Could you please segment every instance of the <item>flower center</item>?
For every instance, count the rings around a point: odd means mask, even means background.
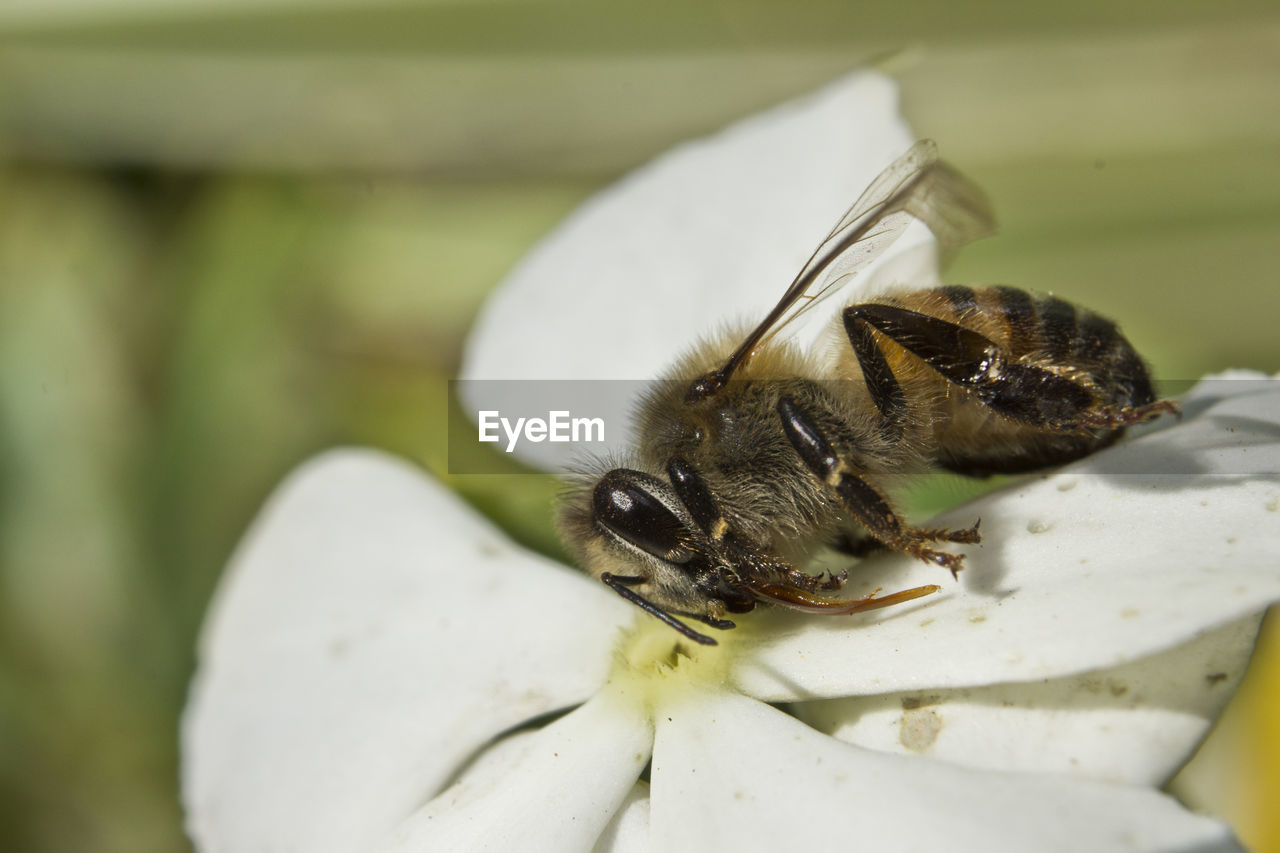
[[[614,662],[609,681],[627,691],[639,694],[639,698],[652,707],[660,692],[691,685],[719,687],[727,683],[732,662],[742,647],[742,628],[717,634],[718,646],[704,646],[691,642],[657,620],[641,615],[632,626],[621,633],[614,651]]]

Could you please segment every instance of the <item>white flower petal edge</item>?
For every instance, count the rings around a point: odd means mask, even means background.
[[[221,586],[202,638],[199,669],[184,721],[183,792],[190,834],[202,850],[299,849],[314,853],[374,849],[445,783],[467,756],[501,732],[539,714],[583,702],[605,683],[618,625],[633,619],[632,608],[577,572],[522,551],[445,489],[403,463],[368,451],[333,451],[306,464],[281,486],[244,540]]]
[[[486,755],[482,763],[431,801],[398,828],[386,853],[416,853],[422,851],[520,850],[532,853],[588,853],[630,792],[648,759],[653,742],[652,724],[645,703],[615,687],[601,692],[575,711],[495,755]]]
[[[844,741],[886,753],[916,754],[986,769],[1057,773],[1114,782],[1161,786],[1178,770],[1205,735],[1245,673],[1260,621],[1259,615],[1211,631],[1185,645],[1123,666],[1042,681],[967,688],[933,689],[792,704],[791,711],[811,725]]]
[[[776,709],[735,694],[692,690],[659,708],[652,774],[651,831],[654,850],[687,851],[718,849],[741,851],[805,850],[814,853],[851,850],[1118,851],[1184,850],[1229,851],[1240,850],[1226,826],[1186,811],[1171,798],[1149,789],[1067,779],[1050,775],[979,771],[921,757],[888,755],[842,743],[818,733]]]
[[[1256,374],[1254,379],[1207,379],[1190,398],[1183,423],[1154,430],[1053,473],[992,494],[934,520],[930,526],[965,527],[981,517],[984,545],[966,549],[966,566],[959,584],[950,584],[935,567],[901,557],[873,558],[857,568],[858,580],[890,591],[936,581],[944,591],[902,607],[843,620],[768,613],[758,621],[774,624],[733,674],[742,692],[778,701],[1036,681],[1113,667],[1186,643],[1204,632],[1261,612],[1280,597],[1280,514],[1280,382]]]
[[[650,853],[653,849],[650,834],[650,787],[648,783],[641,781],[636,783],[619,810],[598,840],[592,853]]]

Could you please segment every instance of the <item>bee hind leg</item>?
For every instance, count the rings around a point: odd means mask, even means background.
[[[850,470],[809,415],[802,410],[790,396],[783,396],[777,406],[785,434],[806,466],[838,496],[846,510],[874,537],[889,548],[944,567],[956,576],[963,566],[963,556],[927,547],[929,542],[942,541],[972,544],[980,540],[977,525],[961,530],[920,529],[904,525],[886,498],[867,481]]]
[[[1174,400],[1160,399],[1141,406],[1107,406],[1083,413],[1080,419],[1084,426],[1108,429],[1115,429],[1152,420],[1163,414],[1170,414],[1181,419],[1181,408]]]

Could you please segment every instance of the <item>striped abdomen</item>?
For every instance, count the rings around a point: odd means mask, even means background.
[[[1127,425],[1152,416],[1155,395],[1146,365],[1113,322],[1062,299],[1006,287],[947,286],[886,297],[846,308],[842,317],[852,348],[840,364],[843,377],[863,380],[875,404],[890,422],[901,421],[904,434],[933,443],[932,456],[938,464],[969,475],[1025,471],[1070,461],[1116,441]]]

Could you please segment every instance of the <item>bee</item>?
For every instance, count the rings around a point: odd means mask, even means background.
[[[1115,323],[1071,302],[1010,287],[941,286],[887,294],[841,308],[835,321],[836,353],[825,361],[778,338],[777,333],[879,257],[914,218],[926,223],[943,246],[957,246],[994,230],[993,216],[981,190],[941,160],[928,140],[917,143],[876,178],[822,241],[768,315],[746,334],[724,334],[695,348],[647,391],[638,410],[636,444],[625,464],[578,482],[559,509],[562,537],[588,572],[622,596],[700,645],[717,643],[676,616],[725,631],[736,626],[726,615],[744,613],[763,603],[819,614],[849,614],[909,601],[939,590],[937,584],[852,599],[837,596],[848,575],[801,570],[821,547],[844,544],[851,554],[877,546],[941,566],[957,576],[964,557],[939,546],[979,543],[979,522],[958,530],[912,527],[897,510],[886,486],[893,478],[939,468],[971,476],[1027,472],[1072,461],[1114,443],[1128,426],[1179,410],[1174,402],[1156,398],[1148,368]]]

